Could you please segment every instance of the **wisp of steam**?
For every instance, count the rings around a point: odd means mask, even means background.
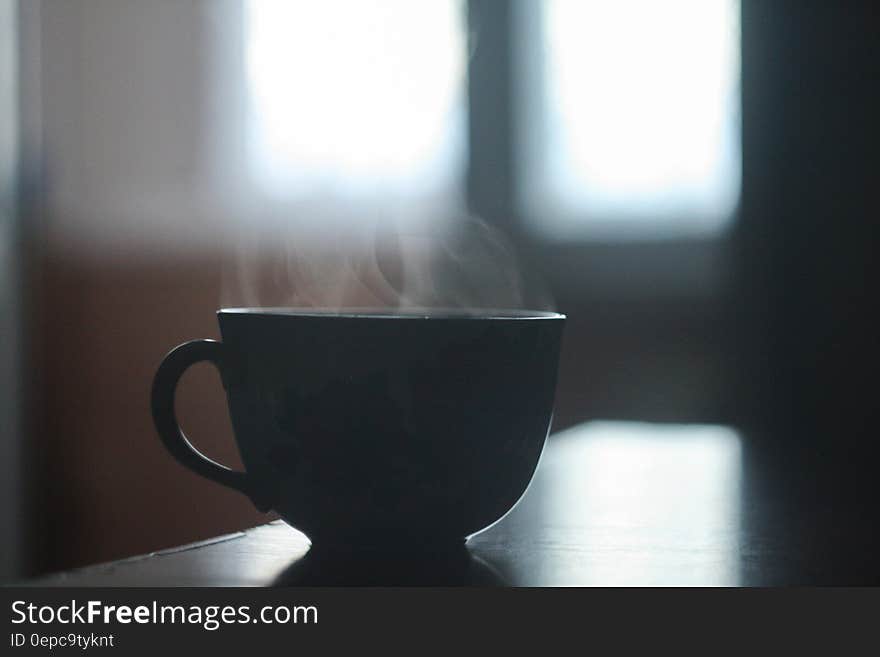
[[[418,223],[413,222],[365,221],[361,223],[325,221],[321,225],[292,223],[280,217],[274,221],[259,221],[256,229],[253,222],[235,242],[234,252],[226,261],[223,276],[221,306],[278,308],[338,312],[367,309],[402,313],[413,312],[429,314],[447,310],[482,312],[492,310],[552,310],[551,299],[531,274],[527,282],[513,247],[498,229],[474,217]]]

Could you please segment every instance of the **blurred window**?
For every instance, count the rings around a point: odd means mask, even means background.
[[[254,174],[263,187],[286,198],[316,192],[345,197],[434,199],[440,202],[457,194],[465,167],[464,20],[461,3],[453,0],[360,2],[347,0],[247,0],[246,62],[251,116],[249,142]]]
[[[519,141],[519,202],[533,230],[548,239],[642,239],[716,236],[728,225],[738,205],[740,186],[739,0],[524,0],[519,64],[521,113]]]

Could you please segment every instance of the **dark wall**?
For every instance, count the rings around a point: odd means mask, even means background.
[[[877,121],[880,117],[877,11],[869,2],[773,2],[744,0],[742,14],[743,188],[741,215],[736,236],[738,280],[737,307],[744,310],[742,350],[744,365],[737,395],[745,415],[753,422],[773,428],[776,438],[801,453],[830,454],[855,462],[877,454],[876,323],[871,320],[876,303],[878,195]]]

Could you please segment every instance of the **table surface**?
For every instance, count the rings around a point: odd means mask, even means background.
[[[279,521],[198,543],[32,580],[29,584],[47,586],[452,585],[579,586],[588,585],[751,585],[880,584],[880,570],[874,556],[879,553],[871,500],[866,500],[857,487],[840,486],[839,478],[823,478],[784,454],[768,457],[737,431],[721,426],[592,422],[558,433],[550,439],[533,482],[519,504],[501,522],[470,538],[460,552],[327,556],[311,551],[306,536]]]

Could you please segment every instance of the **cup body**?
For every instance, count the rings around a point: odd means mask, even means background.
[[[445,314],[427,316],[355,313],[326,314],[258,309],[221,310],[217,315],[228,359],[222,371],[233,428],[247,473],[280,516],[321,545],[383,544],[389,541],[419,542],[460,541],[500,519],[524,493],[534,473],[550,427],[564,317],[553,313]]]

